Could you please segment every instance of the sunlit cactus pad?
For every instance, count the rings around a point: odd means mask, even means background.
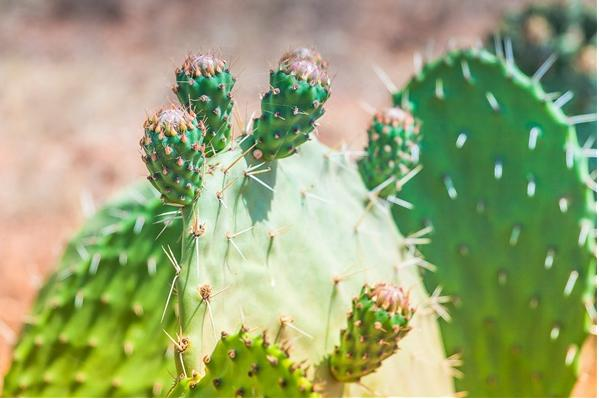
[[[585,306],[591,298],[591,282],[594,277],[592,192],[588,189],[586,161],[577,144],[575,133],[566,116],[546,98],[540,86],[509,64],[484,51],[467,50],[452,52],[436,62],[426,65],[394,100],[395,105],[405,107],[421,124],[421,172],[405,185],[399,196],[413,205],[413,210],[394,207],[394,218],[404,235],[428,225],[432,227],[431,243],[421,248],[425,258],[437,266],[437,272],[425,274],[425,284],[430,291],[440,286],[452,300],[449,306],[452,321],[441,324],[447,355],[458,354],[463,360],[463,377],[456,381],[458,391],[465,391],[472,396],[568,396],[577,376],[579,350],[588,332],[589,320]]]
[[[400,351],[382,363],[380,370],[360,380],[363,385],[347,384],[345,395],[366,395],[372,390],[384,395],[450,395],[452,388],[436,325],[412,260],[401,254],[403,246],[388,213],[377,207],[367,210],[368,194],[353,163],[314,140],[301,146],[297,155],[263,165],[239,146],[208,159],[198,209],[200,219],[192,232],[197,236],[199,263],[190,265],[189,292],[198,309],[186,319],[190,332],[187,343],[195,350],[197,365],[220,341],[220,331],[237,332],[242,324],[267,332],[272,343],[291,346],[291,360],[316,365],[338,344],[339,330],[346,325],[346,314],[363,284],[384,281],[398,284],[410,291],[414,306],[420,309],[412,320],[414,331],[402,341]],[[161,396],[167,393],[177,375],[170,336],[176,339],[180,328],[174,321],[172,305],[165,309],[175,273],[163,250],[173,249],[174,259],[179,259],[181,224],[174,207],[162,206],[148,183],[130,191],[129,195],[94,217],[68,251],[60,269],[39,297],[32,317],[37,323],[25,329],[15,350],[15,361],[5,381],[5,395],[26,396]],[[156,241],[166,220],[174,220]],[[69,344],[61,344],[61,334],[67,334]],[[198,376],[204,377],[204,369],[198,366]],[[159,323],[164,311],[165,323]]]
[[[340,329],[346,325],[346,313],[351,307],[351,301],[365,283],[374,284],[381,281],[398,284],[410,291],[415,305],[423,308],[413,319],[415,334],[407,336],[398,353],[385,361],[379,371],[362,379],[365,385],[383,394],[447,393],[447,371],[435,341],[434,316],[428,311],[415,266],[400,266],[410,260],[401,254],[401,239],[395,231],[390,215],[383,209],[366,207],[369,197],[354,164],[344,160],[342,155],[313,140],[302,145],[296,155],[268,163],[256,160],[244,144],[207,160],[208,172],[204,179],[204,188],[195,210],[200,233],[196,241],[198,255],[191,263],[186,285],[205,291],[209,285],[212,295],[199,294],[195,289],[186,290],[183,300],[189,310],[183,322],[197,359],[210,355],[221,331],[237,331],[241,324],[261,330],[267,330],[272,342],[291,342],[291,356],[294,361],[305,361],[313,365],[319,364],[338,342]],[[364,394],[362,387],[349,385],[345,393]],[[179,330],[169,331],[173,337]],[[203,372],[197,362],[196,371]]]

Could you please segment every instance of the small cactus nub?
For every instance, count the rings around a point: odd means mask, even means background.
[[[328,63],[322,57],[319,52],[311,48],[303,47],[298,47],[300,48],[293,49],[285,53],[281,58],[279,62],[280,65],[284,65],[298,60],[306,60],[311,62],[315,64],[320,68],[324,70],[328,69]]]
[[[287,157],[294,154],[299,146],[309,140],[311,132],[315,129],[317,120],[324,112],[323,105],[330,95],[330,79],[328,75],[326,63],[316,51],[302,48],[287,53],[281,58],[277,70],[271,72],[270,81],[270,90],[262,96],[262,115],[254,120],[253,133],[253,138],[256,148],[253,152],[254,157],[261,160],[268,161]]]
[[[203,142],[206,131],[204,124],[196,121],[195,116],[179,106],[169,106],[161,109],[146,120],[144,124],[145,133],[140,142],[143,151],[142,158],[148,168],[149,174],[148,179],[152,184],[162,195],[163,200],[167,203],[183,206],[190,205],[200,192],[202,180],[202,168],[205,159]]]
[[[357,382],[360,378],[373,372],[380,366],[382,361],[391,356],[398,348],[398,341],[410,331],[409,323],[415,310],[410,306],[409,295],[401,288],[391,284],[380,283],[372,287],[367,285],[363,287],[359,297],[354,299],[351,311],[348,316],[347,328],[341,331],[339,344],[329,358],[329,365],[331,373],[336,380],[343,382]]]
[[[231,136],[231,123],[230,116],[233,105],[231,92],[236,79],[230,74],[226,61],[212,54],[189,55],[181,67],[176,72],[177,83],[173,89],[179,100],[186,108],[195,113],[198,122],[203,121],[206,127],[205,143],[206,147],[206,157],[210,157],[226,148],[230,142]]]
[[[368,143],[365,150],[366,154],[358,163],[360,173],[368,189],[373,190],[379,188],[378,195],[384,198],[394,194],[399,188],[396,184],[418,164],[420,139],[419,126],[410,113],[396,107],[386,109],[375,114],[368,130]]]

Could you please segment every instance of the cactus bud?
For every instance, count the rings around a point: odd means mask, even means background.
[[[339,382],[356,382],[362,377],[373,372],[380,366],[381,362],[393,354],[398,348],[397,342],[406,335],[410,329],[408,325],[414,312],[409,303],[409,296],[402,288],[389,284],[381,283],[372,288],[365,284],[358,299],[353,303],[351,312],[348,318],[347,328],[341,331],[340,338],[340,343],[329,357],[329,365],[331,373]]]
[[[368,189],[373,190],[379,187],[378,195],[384,198],[394,194],[398,187],[389,179],[394,177],[398,181],[418,164],[419,158],[419,145],[420,141],[419,128],[411,114],[399,108],[389,108],[375,114],[368,130],[368,143],[365,149],[366,154],[358,163],[360,173]]]
[[[181,68],[177,69],[176,74],[177,84],[174,91],[182,104],[188,109],[194,113],[197,121],[205,123],[206,127],[206,135],[205,139],[206,149],[206,157],[210,157],[224,149],[230,143],[231,133],[230,115],[233,105],[231,93],[235,80],[229,72],[227,62],[213,55],[207,54],[187,56]]]
[[[191,204],[200,192],[202,180],[201,168],[205,159],[204,154],[193,149],[199,147],[203,141],[204,133],[192,116],[183,108],[176,106],[164,107],[146,120],[144,136],[140,143],[145,155],[144,160],[149,172],[148,179],[162,195],[163,200],[167,203],[185,206]]]
[[[253,138],[258,151],[253,152],[254,156],[265,161],[271,161],[278,158],[284,158],[294,154],[299,146],[310,139],[310,133],[314,130],[316,121],[324,112],[323,105],[330,95],[330,81],[326,68],[326,64],[316,51],[305,49],[298,49],[285,54],[281,59],[277,70],[271,72],[270,81],[271,90],[262,96],[262,117],[254,119]]]
[[[328,69],[328,64],[316,50],[309,48],[304,47],[300,47],[286,52],[281,58],[278,64],[282,66],[298,60],[306,60],[311,62],[315,64],[320,68],[324,70]]]

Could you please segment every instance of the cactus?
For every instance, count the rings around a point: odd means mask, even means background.
[[[384,394],[450,395],[453,391],[433,312],[416,270],[425,261],[411,257],[412,244],[398,235],[386,208],[372,205],[373,198],[362,183],[354,164],[316,140],[304,143],[329,93],[324,61],[312,51],[289,52],[271,76],[271,84],[280,89],[277,107],[293,116],[283,121],[267,113],[276,102],[264,98],[263,113],[252,130],[230,142],[230,151],[193,152],[193,143],[208,140],[210,121],[195,110],[197,119],[188,126],[192,114],[170,109],[167,119],[160,113],[148,120],[142,143],[151,177],[166,167],[168,171],[152,181],[165,200],[178,206],[159,205],[156,197],[147,200],[149,184],[132,191],[129,199],[108,207],[88,223],[85,235],[73,242],[69,255],[38,299],[34,312],[35,328],[25,329],[15,350],[15,360],[5,382],[5,394],[35,396],[49,393],[58,396],[141,396],[158,395],[187,396],[313,395],[332,391],[353,396],[373,392]],[[411,306],[419,309],[409,321],[413,331],[402,340],[400,351],[374,367],[356,384],[338,382],[328,371],[316,377],[316,368],[297,370],[300,360],[315,365],[332,355],[353,296],[364,284],[395,283],[411,291]],[[93,338],[98,330],[102,340],[89,358],[78,347]],[[72,325],[74,346],[60,346],[59,329]],[[174,129],[185,121],[186,128],[161,138],[156,125],[161,120]],[[102,256],[99,266],[93,255],[85,262],[75,258],[77,247]],[[177,181],[190,160],[201,172]],[[83,291],[82,309],[97,316],[77,325],[84,313],[72,305],[79,302]],[[64,307],[51,307],[48,292],[58,291]],[[127,210],[127,224],[115,223],[105,215],[123,217],[121,209]],[[260,337],[241,329],[241,324],[267,331]],[[47,369],[68,370],[63,374],[57,373],[45,380]],[[229,362],[231,348],[240,354],[239,362]],[[117,308],[92,299],[103,296]],[[43,339],[37,349],[31,346],[40,333]],[[77,274],[67,274],[73,264],[78,265]],[[282,128],[281,147],[274,136]],[[152,265],[150,277],[146,264],[151,255]],[[202,121],[206,128],[206,138],[200,134]],[[165,145],[170,145],[174,151],[167,155]],[[154,146],[161,156],[151,157]],[[171,381],[171,390],[165,389],[165,381]],[[165,217],[170,225],[162,232]],[[231,369],[220,368],[220,364],[230,364]],[[289,384],[276,384],[284,377]],[[228,332],[224,340],[217,333]],[[292,132],[299,125],[300,135]],[[124,267],[118,260],[128,260]]]
[[[594,272],[593,243],[593,194],[587,186],[588,176],[586,160],[578,144],[571,120],[549,100],[537,81],[527,77],[514,65],[481,50],[452,51],[441,59],[425,66],[393,99],[395,106],[401,106],[420,122],[422,138],[420,156],[422,171],[404,185],[398,195],[414,209],[392,207],[394,220],[402,232],[407,233],[429,227],[431,244],[421,247],[421,253],[438,268],[435,273],[425,273],[424,280],[429,291],[440,287],[450,300],[448,307],[452,321],[441,324],[446,354],[461,357],[463,378],[456,380],[456,388],[474,396],[568,396],[576,379],[580,347],[589,330],[590,322],[585,306],[590,304]]]
[[[160,396],[166,393],[171,383],[172,356],[167,354],[168,338],[162,332],[162,325],[174,325],[173,312],[166,312],[161,323],[164,300],[164,287],[172,277],[162,247],[176,242],[180,233],[181,220],[158,216],[175,208],[164,206],[149,184],[137,185],[111,202],[90,219],[68,246],[56,271],[42,289],[14,350],[11,367],[4,379],[3,396],[45,397]],[[174,247],[174,254],[178,256],[178,248]]]
[[[354,299],[352,310],[348,316],[347,328],[341,332],[340,343],[335,349],[329,360],[331,372],[338,381],[349,382],[354,382],[374,371],[381,366],[381,362],[391,356],[398,348],[397,341],[405,336],[411,328],[407,326],[414,311],[410,306],[408,296],[401,288],[384,283],[379,283],[373,288],[367,286],[363,287],[360,296]]]
[[[545,73],[542,78],[543,86],[548,93],[556,92],[565,96],[557,103],[563,105],[564,112],[571,115],[596,113],[596,93],[597,89],[596,50],[596,9],[580,0],[563,0],[549,4],[533,4],[521,11],[506,15],[497,33],[487,38],[487,47],[501,49],[501,38],[506,42],[506,57],[513,57],[521,70],[530,76],[536,73],[544,62],[555,62]],[[576,128],[580,144],[586,143],[589,139],[593,140],[597,131],[596,122],[592,121]],[[592,169],[596,168],[594,159],[590,159]]]
[[[190,204],[200,195],[202,168],[205,158],[203,141],[206,134],[206,128],[203,121],[197,122],[194,116],[181,107],[169,107],[162,109],[150,117],[144,124],[145,132],[140,144],[144,152],[142,159],[146,164],[150,173],[148,179],[162,194],[164,201],[171,204],[184,205]]]
[[[207,369],[206,375],[202,377],[197,373],[178,382],[170,394],[173,397],[315,397],[314,387],[312,383],[307,377],[304,371],[289,358],[289,353],[282,349],[278,345],[269,343],[265,333],[261,336],[251,337],[243,326],[238,334],[230,336],[224,333],[211,356],[206,356],[203,360]]]
[[[233,101],[231,92],[236,80],[229,72],[227,62],[211,54],[188,56],[181,67],[176,70],[176,78],[177,82],[173,89],[181,103],[187,110],[195,114],[198,124],[203,124],[207,127],[205,135],[206,156],[210,157],[226,148],[231,139],[231,125],[230,116],[233,106]]]
[[[327,65],[318,54],[306,48],[286,53],[279,62],[278,70],[270,72],[270,90],[262,96],[262,115],[254,120],[254,130],[252,135],[256,148],[253,152],[254,158],[268,161],[287,157],[294,154],[299,146],[310,139],[310,134],[316,126],[316,121],[324,112],[323,105],[330,95],[330,82],[327,71]]]
[[[366,149],[366,156],[358,161],[359,170],[367,187],[371,190],[378,191],[380,197],[387,198],[393,194],[400,188],[397,183],[418,165],[420,139],[418,126],[411,115],[399,108],[390,108],[376,114],[368,131],[368,145]],[[386,181],[391,177],[397,178],[394,185]]]

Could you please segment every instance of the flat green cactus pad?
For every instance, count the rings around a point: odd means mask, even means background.
[[[562,0],[544,3],[536,1],[515,13],[508,13],[502,21],[499,31],[487,38],[486,45],[488,49],[501,48],[499,40],[503,40],[507,47],[505,52],[513,51],[513,56],[519,68],[528,75],[532,75],[538,71],[541,65],[548,60],[554,60],[553,64],[541,78],[545,91],[563,94],[570,100],[564,102],[563,109],[567,114],[574,115],[596,113],[597,71],[596,63],[597,53],[596,37],[597,33],[597,23],[596,6],[582,0]],[[581,145],[597,136],[597,122],[591,121],[576,126],[578,138]],[[590,158],[590,167],[596,170],[596,159]]]
[[[171,384],[172,356],[167,356],[168,340],[162,329],[161,317],[165,302],[165,286],[172,277],[173,271],[167,262],[161,246],[176,243],[182,227],[179,220],[173,220],[169,228],[159,221],[168,217],[158,215],[173,209],[162,204],[156,191],[144,183],[111,203],[87,222],[84,228],[70,243],[57,270],[43,288],[32,311],[29,324],[25,326],[14,352],[13,364],[5,377],[3,395],[34,397],[117,396],[158,396],[165,394]],[[174,318],[171,311],[165,313],[164,326],[172,325]],[[179,247],[172,247],[176,254]],[[164,227],[162,235],[156,239]]]
[[[450,53],[439,61],[428,65],[394,99],[394,104],[402,106],[421,122],[422,141],[420,159],[424,170],[405,185],[399,196],[414,205],[412,211],[395,206],[393,217],[404,234],[432,225],[431,244],[421,248],[425,258],[437,266],[436,273],[425,273],[425,283],[429,291],[439,286],[453,299],[448,308],[453,320],[441,324],[447,355],[460,354],[463,360],[463,378],[456,380],[457,388],[473,396],[568,396],[576,379],[579,350],[590,326],[584,304],[592,295],[590,282],[594,276],[592,194],[585,184],[586,162],[578,147],[574,130],[562,112],[546,99],[542,88],[512,66],[483,51],[468,50]]]
[[[239,333],[232,335],[223,334],[212,355],[205,357],[206,373],[202,376],[197,374],[183,379],[174,387],[169,396],[176,397],[317,397],[314,387],[298,364],[294,364],[287,353],[277,345],[269,343],[264,335],[252,337],[243,327]]]
[[[332,350],[339,337],[339,330],[346,325],[346,311],[364,283],[391,282],[413,290],[414,302],[427,306],[415,267],[397,267],[408,260],[400,252],[400,238],[387,212],[383,209],[366,207],[369,196],[354,165],[343,160],[341,156],[314,140],[300,146],[296,155],[271,162],[256,160],[244,145],[206,160],[209,173],[204,177],[204,189],[196,206],[198,231],[197,254],[183,280],[189,288],[182,299],[188,306],[183,323],[197,359],[210,355],[218,340],[218,331],[235,331],[243,324],[267,331],[279,342],[291,341],[293,360],[317,364]],[[430,341],[432,315],[424,312],[413,320],[420,333],[406,339],[404,349],[386,361],[379,371],[365,378],[363,383],[382,394],[404,394],[424,391],[445,393],[446,371],[434,350],[434,340]],[[411,382],[430,380],[429,386]],[[395,375],[393,383],[389,383],[389,375]]]
[[[291,343],[293,360],[317,364],[333,348],[346,321],[345,312],[364,283],[393,282],[411,290],[415,305],[426,308],[427,298],[412,260],[401,254],[401,239],[385,209],[366,209],[368,194],[353,163],[314,140],[301,146],[298,155],[264,164],[237,146],[208,159],[198,209],[199,221],[192,231],[198,238],[199,263],[193,262],[188,277],[190,300],[195,300],[198,308],[184,317],[190,332],[187,338],[196,355],[195,363],[201,366],[203,357],[211,354],[220,341],[218,331],[237,331],[242,323],[268,332],[274,344]],[[169,246],[178,260],[182,226],[179,218],[155,240],[164,226],[160,221],[178,215],[172,207],[162,206],[148,183],[96,215],[69,248],[58,272],[43,290],[32,313],[35,323],[24,330],[15,349],[15,360],[5,380],[5,395],[23,396],[164,396],[176,375],[173,348],[164,331],[175,337],[180,333],[171,307],[166,311],[165,323],[160,322],[175,274],[161,247]],[[382,395],[448,395],[452,392],[434,316],[423,311],[413,319],[415,332],[402,341],[402,350],[385,361],[378,371],[362,379],[363,385]],[[348,384],[344,394],[356,396],[369,393],[358,384]],[[62,344],[60,334],[66,334],[67,344]]]

